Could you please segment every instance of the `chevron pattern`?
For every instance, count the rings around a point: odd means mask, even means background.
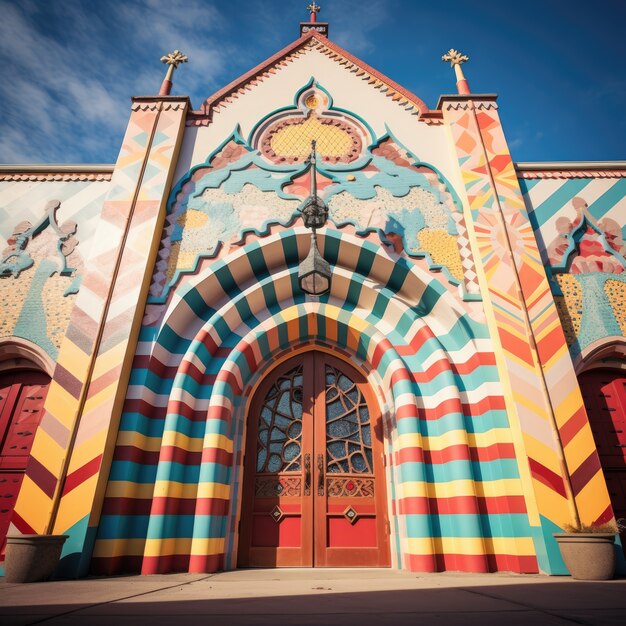
[[[489,297],[486,307],[494,337],[498,337],[503,356],[502,371],[509,381],[508,401],[519,421],[536,505],[536,522],[542,521],[544,540],[547,544],[548,559],[539,566],[552,573],[559,565],[550,532],[573,519],[573,496],[583,521],[605,521],[613,516],[578,386],[536,241],[528,216],[494,103],[474,102],[472,106],[455,103],[444,107],[444,117],[452,132],[465,187],[477,259]],[[565,456],[566,468],[561,458],[562,449]]]
[[[395,565],[417,571],[458,570],[535,572],[537,564],[510,430],[499,385],[493,352],[485,328],[469,319],[435,278],[409,262],[388,256],[376,242],[329,228],[318,235],[325,256],[334,265],[332,293],[317,302],[306,301],[297,286],[298,259],[306,254],[310,234],[303,228],[275,228],[271,233],[214,262],[196,275],[184,275],[163,309],[158,325],[147,323],[142,330],[123,413],[91,569],[99,574],[141,570],[145,574],[174,571],[209,571],[235,567],[246,399],[267,367],[303,349],[331,350],[362,366],[384,399],[387,463]]]
[[[46,412],[34,442],[31,459],[16,506],[13,524],[23,532],[56,532],[70,534],[64,556],[85,554],[88,563],[91,547],[85,544],[93,534],[89,529],[91,514],[95,516],[93,523],[97,524],[98,494],[102,497],[107,465],[116,432],[115,409],[123,401],[125,364],[134,352],[132,337],[136,317],[141,315],[137,302],[151,271],[150,262],[153,246],[158,244],[162,219],[160,211],[170,178],[186,106],[182,105],[176,110],[161,111],[156,104],[152,108],[132,113],[105,203],[82,285],[72,315],[68,332],[61,348],[45,408]],[[54,516],[54,498],[60,489],[58,515]],[[80,575],[85,566],[83,562],[77,570],[66,574]],[[69,455],[71,459],[67,467],[63,460]]]

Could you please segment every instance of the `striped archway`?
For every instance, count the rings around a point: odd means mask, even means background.
[[[537,567],[513,442],[486,328],[472,320],[434,277],[407,260],[392,256],[377,244],[344,231],[326,230],[319,233],[320,249],[333,266],[332,291],[318,302],[308,301],[297,286],[298,263],[308,250],[309,232],[297,227],[276,232],[243,247],[183,280],[167,303],[160,324],[143,327],[117,442],[94,553],[93,568],[97,572],[140,571],[147,573],[175,571],[210,571],[234,567],[246,400],[269,363],[289,352],[313,345],[343,352],[357,361],[378,389],[384,416],[394,565],[419,572],[452,569],[471,571],[536,571]]]

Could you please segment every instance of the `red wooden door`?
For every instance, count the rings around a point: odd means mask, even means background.
[[[322,352],[307,352],[282,364],[258,387],[249,412],[239,550],[239,566],[345,566],[386,566],[390,565],[382,444],[382,425],[376,402],[364,376],[341,360]]]
[[[36,430],[42,418],[44,403],[50,380],[46,374],[36,371],[18,371],[0,375],[0,543],[3,547],[17,497],[23,478]]]
[[[616,518],[626,518],[626,373],[618,371],[597,369],[584,372],[579,378],[582,393],[609,492],[614,513]],[[626,533],[622,533],[622,543],[626,547]]]

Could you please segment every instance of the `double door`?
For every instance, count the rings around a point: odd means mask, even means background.
[[[251,403],[248,419],[244,482],[239,545],[239,566],[357,567],[389,567],[389,534],[386,507],[381,418],[375,399],[364,376],[345,362],[326,353],[310,351],[290,359],[273,370],[259,387]]]

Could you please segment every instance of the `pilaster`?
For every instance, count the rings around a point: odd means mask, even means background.
[[[94,243],[71,317],[69,328],[60,350],[45,408],[45,414],[34,440],[31,457],[15,509],[14,526],[23,533],[64,533],[70,536],[65,546],[61,566],[62,574],[71,577],[87,574],[127,385],[164,220],[166,202],[182,138],[189,101],[187,97],[158,96],[134,98],[130,118],[94,239]]]
[[[613,515],[593,438],[563,332],[499,118],[495,95],[461,95],[441,96],[439,104],[464,184],[464,211],[491,334],[494,341],[499,372],[504,389],[511,427],[516,435],[516,449],[540,568],[547,573],[567,573],[551,533],[560,531],[565,523],[608,521]]]

